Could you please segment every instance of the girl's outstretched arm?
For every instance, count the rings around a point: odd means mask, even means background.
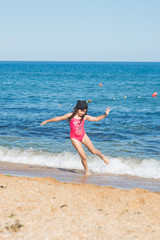
[[[103,119],[108,115],[111,110],[109,106],[105,111],[105,114],[104,114],[100,116],[94,117],[87,115],[85,116],[85,120],[92,121],[99,121]]]
[[[68,113],[62,116],[55,117],[51,119],[44,121],[40,124],[41,126],[44,125],[49,122],[58,122],[59,121],[68,119],[68,117],[70,117],[72,113]]]

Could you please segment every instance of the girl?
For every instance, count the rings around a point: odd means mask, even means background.
[[[86,101],[82,101],[78,100],[77,104],[72,113],[68,113],[62,116],[56,117],[53,118],[42,122],[41,125],[43,125],[49,122],[55,122],[63,120],[67,120],[70,124],[70,135],[71,141],[73,145],[79,154],[81,158],[82,164],[84,168],[84,171],[85,175],[90,175],[90,173],[88,169],[87,161],[85,152],[83,148],[82,143],[88,148],[91,153],[97,155],[107,164],[109,163],[108,159],[98,150],[94,147],[90,139],[85,132],[84,128],[84,124],[86,120],[91,121],[99,121],[103,119],[108,115],[111,110],[109,106],[105,111],[105,114],[104,114],[100,116],[94,117],[87,115],[88,106]]]

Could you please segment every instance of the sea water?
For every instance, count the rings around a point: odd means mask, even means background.
[[[58,168],[74,169],[83,170],[79,155],[73,147],[69,137],[69,124],[65,121],[50,123],[40,127],[42,121],[71,112],[76,104],[77,100],[90,100],[88,114],[92,116],[98,116],[104,114],[107,107],[112,109],[109,115],[104,119],[98,122],[85,122],[85,131],[91,139],[95,147],[108,157],[111,164],[107,165],[98,157],[93,155],[85,148],[88,158],[89,169],[96,173],[126,174],[148,178],[160,178],[160,63],[109,62],[0,62],[0,161],[42,165]],[[152,97],[153,92],[158,92],[157,98]],[[101,82],[102,86],[98,86]]]

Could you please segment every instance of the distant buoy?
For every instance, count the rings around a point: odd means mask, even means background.
[[[115,98],[112,99],[115,100]]]
[[[101,82],[99,85],[101,88],[103,86]]]
[[[139,95],[137,98],[141,98]]]
[[[154,92],[152,95],[152,97],[156,97],[157,96],[157,92]]]
[[[89,98],[88,103],[91,103],[91,99],[90,100]]]
[[[125,100],[127,97],[128,96],[125,96]]]

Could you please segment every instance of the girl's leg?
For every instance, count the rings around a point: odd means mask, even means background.
[[[79,154],[81,158],[82,164],[84,168],[85,172],[85,175],[90,175],[90,173],[88,169],[87,160],[87,158],[85,152],[81,143],[81,142],[75,139],[71,138],[71,141],[73,145]]]
[[[95,148],[92,143],[90,139],[87,135],[86,133],[85,136],[83,138],[82,143],[88,148],[91,153],[97,155],[107,164],[110,162],[108,160],[99,150],[95,149]]]

